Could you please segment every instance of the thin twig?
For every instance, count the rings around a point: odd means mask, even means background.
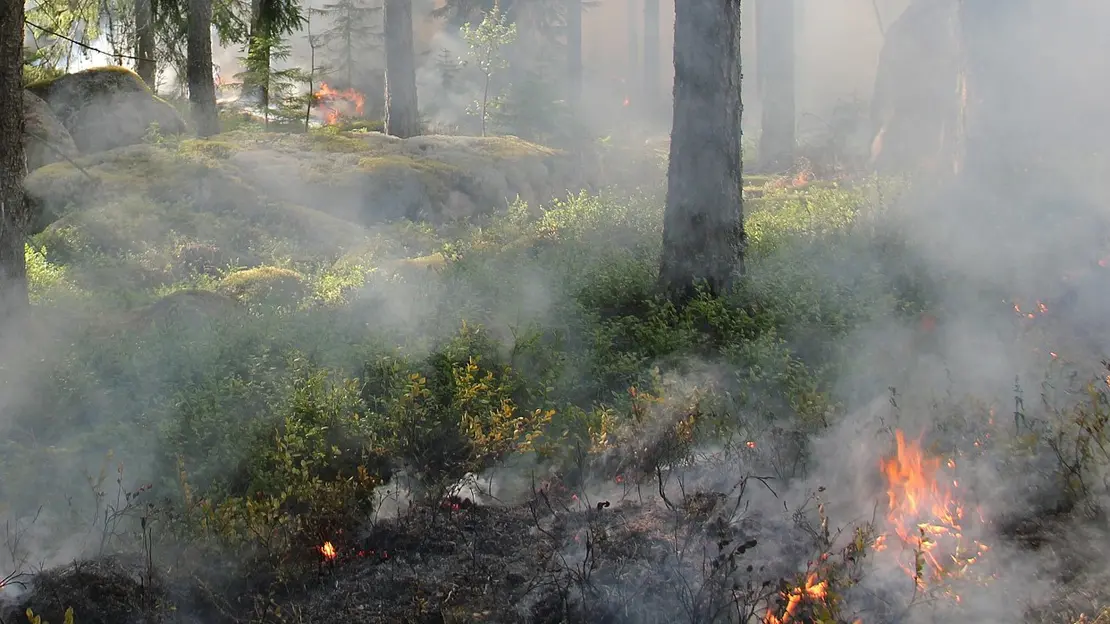
[[[138,61],[157,62],[153,59],[133,56],[112,52],[108,52],[69,37],[52,30],[29,21],[25,19],[24,23],[45,33],[79,46],[88,50],[100,53],[110,58],[125,59]]]

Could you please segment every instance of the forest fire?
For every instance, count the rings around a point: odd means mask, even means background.
[[[320,84],[320,89],[314,94],[320,111],[324,116],[325,125],[337,125],[341,118],[353,116],[360,117],[364,114],[365,95],[351,88],[340,90],[334,89],[325,82]]]
[[[334,546],[330,541],[326,541],[323,545],[317,547],[322,556],[329,561],[336,559],[337,555],[337,552]]]
[[[969,567],[987,552],[987,546],[964,537],[965,507],[955,495],[959,487],[958,480],[950,480],[941,472],[941,458],[926,456],[918,441],[906,441],[903,431],[895,431],[896,451],[893,457],[881,461],[881,469],[888,483],[889,511],[886,519],[893,534],[901,543],[903,550],[899,555],[899,564],[914,580],[916,588],[921,589],[938,584],[947,579],[962,577]],[[875,551],[887,549],[887,535],[881,535],[875,543]],[[950,470],[955,468],[955,462],[951,459],[945,464]]]

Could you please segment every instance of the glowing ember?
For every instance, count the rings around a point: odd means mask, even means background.
[[[364,112],[365,95],[351,88],[340,90],[333,89],[326,83],[321,83],[320,89],[314,94],[320,111],[324,114],[324,124],[329,125],[337,125],[342,117],[356,116],[361,117]]]
[[[1030,319],[1034,319],[1039,316],[1044,316],[1047,312],[1047,305],[1039,299],[1032,310],[1023,310],[1019,304],[1015,303],[1013,306],[1014,311],[1020,316]]]
[[[319,551],[323,556],[327,560],[334,560],[337,556],[337,552],[333,545],[330,541],[326,541],[323,545],[317,547]]]
[[[625,97],[623,101],[623,106],[626,107],[630,106],[630,98],[626,97]]]
[[[962,576],[989,548],[980,543],[963,539],[965,508],[955,495],[959,487],[958,481],[947,479],[941,471],[942,462],[939,458],[926,456],[917,441],[907,442],[902,431],[896,431],[896,454],[880,463],[888,484],[889,510],[887,521],[903,547],[898,563],[914,580],[919,588],[935,585],[943,580]],[[882,535],[874,544],[875,551],[886,549],[886,541]],[[955,462],[949,459],[945,464],[950,470],[955,468]]]

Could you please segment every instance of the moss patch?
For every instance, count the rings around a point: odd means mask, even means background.
[[[309,292],[304,276],[293,270],[270,266],[262,266],[254,268],[242,270],[231,273],[220,282],[218,291],[242,302],[250,303],[293,304],[304,298]]]

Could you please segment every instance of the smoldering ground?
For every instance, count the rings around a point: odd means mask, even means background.
[[[1086,382],[1100,357],[1105,290],[1099,285],[1099,226],[1105,221],[1093,179],[1058,185],[1066,167],[1023,180],[1021,194],[1008,191],[1009,179],[984,180],[925,195],[916,187],[831,246],[801,236],[750,262],[752,292],[729,303],[737,308],[792,292],[805,292],[789,305],[817,304],[780,338],[797,351],[831,352],[833,396],[841,402],[805,425],[792,418],[799,407],[779,394],[780,387],[729,358],[635,352],[624,360],[621,381],[642,381],[656,365],[662,370],[655,389],[664,401],[643,406],[638,425],[621,433],[625,448],[581,469],[571,491],[533,483],[531,462],[510,463],[477,479],[496,486],[479,510],[443,510],[444,516],[373,526],[303,599],[323,613],[399,613],[381,606],[392,595],[426,594],[447,603],[454,595],[445,580],[478,592],[461,578],[506,568],[507,578],[482,582],[532,616],[563,614],[576,603],[584,621],[688,618],[723,612],[740,600],[758,617],[790,588],[778,584],[843,548],[872,518],[888,539],[888,549],[840,561],[857,582],[843,589],[842,612],[871,621],[1006,621],[1058,605],[1090,612],[1098,606],[1082,589],[1099,586],[1103,533],[1079,510],[1104,498],[1098,465],[1061,482],[1061,469],[1076,465],[1064,445],[1085,435],[1067,408],[1082,398],[1082,383],[1069,386],[1068,367],[1075,365]],[[519,256],[452,265],[445,276],[429,273],[398,285],[371,282],[347,317],[329,318],[343,337],[315,344],[305,334],[287,341],[329,364],[351,356],[333,342],[383,326],[425,356],[453,336],[460,318],[479,320],[499,345],[482,355],[506,356],[522,328],[543,326],[571,343],[605,345],[568,364],[544,385],[582,376],[619,341],[663,340],[644,333],[590,335],[567,301],[592,278],[614,289],[642,284],[642,261],[629,277],[607,267],[654,256],[658,207],[634,205],[605,217],[620,224],[607,240],[639,242],[610,255],[587,256],[597,236],[551,226],[572,252],[558,257],[538,251],[532,266]],[[919,598],[913,577],[896,564],[914,556],[892,538],[881,461],[892,453],[894,428],[925,436],[923,448],[954,460],[960,485],[953,494],[968,512],[965,538],[991,547],[970,569],[987,579],[983,586],[952,585],[960,601],[945,595]],[[153,404],[170,384],[157,384],[177,362],[147,354],[97,369],[99,390],[44,450],[23,430],[10,435],[44,461],[24,465],[37,479],[9,478],[5,498],[24,520],[33,516],[46,491],[73,495],[58,510],[97,516],[88,523],[101,528],[106,498],[85,488],[82,474],[103,466],[100,439],[86,434],[122,413],[123,377],[136,378],[125,391]],[[48,366],[76,340],[57,329],[45,341],[7,350],[4,360],[19,376],[5,398],[11,412],[25,411],[51,389]],[[837,335],[821,317],[828,298],[847,292],[874,294],[915,279],[928,296],[920,315],[870,310]],[[155,427],[117,433],[117,456],[106,465],[109,489],[117,458],[126,466],[123,489],[133,491],[155,470],[162,432]],[[80,537],[71,551],[66,530],[24,540],[26,561],[56,563],[95,548],[102,536]],[[226,332],[186,331],[193,375],[231,355]],[[731,439],[682,447],[686,418],[709,415],[733,425]],[[860,238],[877,230],[906,241],[898,254]],[[215,458],[215,474],[233,471],[243,451],[232,447],[230,457]],[[711,563],[723,550],[736,560],[719,575]],[[779,336],[745,348],[776,354]],[[587,202],[577,205],[584,224],[601,209]],[[643,312],[597,305],[615,318]],[[194,409],[185,396],[175,398],[175,410]],[[1083,489],[1084,499],[1067,501],[1068,488]],[[872,268],[901,263],[893,277]],[[1032,320],[1012,308],[1036,309]],[[1037,523],[1058,512],[1059,524]],[[258,359],[278,357],[261,348]]]

